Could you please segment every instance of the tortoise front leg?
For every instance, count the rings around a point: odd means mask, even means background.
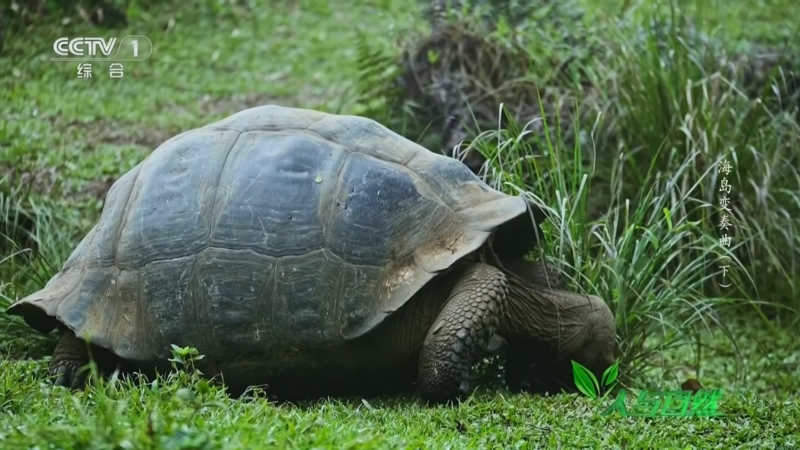
[[[446,302],[428,333],[421,350],[418,369],[418,390],[423,399],[433,402],[441,402],[452,401],[470,395],[469,379],[471,367],[496,348],[500,342],[496,335],[500,319],[505,312],[508,289],[507,279],[501,271],[491,266],[483,264],[476,264],[466,268],[455,284]]]
[[[68,387],[75,390],[83,389],[87,372],[86,367],[89,363],[89,356],[86,342],[78,338],[72,330],[62,327],[61,334],[53,353],[49,366],[50,375],[56,376],[54,385]]]

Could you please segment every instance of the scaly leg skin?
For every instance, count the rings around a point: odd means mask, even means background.
[[[435,321],[425,340],[420,354],[418,371],[418,387],[421,398],[432,403],[441,403],[459,400],[469,395],[470,391],[469,381],[470,369],[484,357],[499,347],[500,339],[496,335],[500,319],[505,312],[508,289],[507,279],[501,271],[491,266],[483,264],[476,264],[464,270]]]
[[[71,330],[65,328],[61,330],[61,334],[51,359],[49,366],[50,375],[55,376],[55,385],[67,387],[73,390],[79,390],[84,387],[87,373],[85,366],[89,364],[89,356],[87,348],[88,344],[84,341],[78,338]]]

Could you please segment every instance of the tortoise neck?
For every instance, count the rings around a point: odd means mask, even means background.
[[[549,329],[546,318],[551,315],[547,303],[540,300],[531,289],[514,274],[504,270],[509,282],[509,292],[506,311],[500,322],[500,332],[505,337],[515,339],[542,341],[548,339]]]

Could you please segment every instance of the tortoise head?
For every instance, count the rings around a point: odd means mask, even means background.
[[[526,262],[510,265],[505,269],[510,285],[506,314],[501,324],[501,333],[507,341],[509,357],[517,359],[509,365],[526,372],[515,376],[535,381],[552,389],[557,388],[574,389],[572,382],[572,360],[592,371],[599,381],[605,370],[615,362],[617,346],[615,318],[608,305],[599,297],[574,293],[563,289],[563,284],[543,264],[536,262]],[[551,282],[545,281],[546,275]]]
[[[603,372],[615,363],[617,355],[616,329],[614,316],[607,304],[599,297],[587,296],[593,311],[586,314],[582,343],[574,352],[567,354],[570,358],[592,371],[596,378],[600,382]],[[569,371],[572,372],[571,363]]]

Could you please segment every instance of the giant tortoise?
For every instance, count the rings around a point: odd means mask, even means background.
[[[614,361],[615,325],[610,309],[600,298],[576,294],[548,285],[545,270],[524,258],[538,242],[545,209],[533,202],[493,190],[457,160],[428,151],[369,119],[271,105],[253,108],[171,138],[111,186],[100,219],[44,288],[10,305],[7,313],[21,316],[33,328],[42,332],[61,331],[49,368],[58,385],[82,389],[90,353],[99,366],[141,372],[161,367],[171,355],[171,344],[194,347],[206,357],[197,364],[206,376],[220,376],[230,392],[262,385],[278,396],[292,397],[384,393],[415,389],[428,401],[450,401],[468,396],[471,367],[504,346],[517,361],[509,366],[526,371],[526,359],[562,366],[572,358],[599,374]]]

